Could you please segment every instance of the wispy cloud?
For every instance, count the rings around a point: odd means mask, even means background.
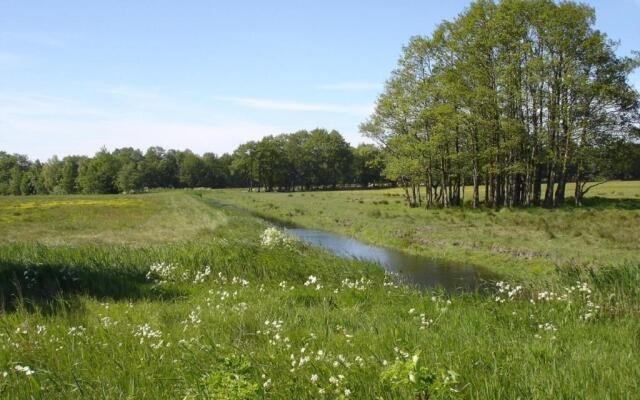
[[[356,81],[347,81],[349,82],[344,82],[324,84],[320,85],[317,87],[319,90],[330,91],[363,91],[378,90],[382,88],[382,84],[374,82]]]
[[[0,68],[4,67],[7,68],[11,68],[21,66],[25,60],[22,56],[12,53],[4,52],[0,52]]]
[[[127,108],[95,105],[88,106],[79,98],[45,96],[37,94],[11,93],[0,93],[0,132],[8,133],[0,135],[0,150],[25,154],[33,158],[46,159],[55,154],[62,156],[72,154],[92,154],[103,145],[110,149],[130,146],[144,149],[153,145],[179,149],[189,148],[198,153],[209,152],[219,153],[232,151],[239,143],[287,130],[282,127],[265,124],[238,117],[201,119],[178,113],[165,112],[154,109],[147,112],[132,111]],[[188,109],[188,104],[175,104],[176,108]]]
[[[161,117],[171,116],[185,120],[202,120],[209,121],[215,118],[221,119],[225,116],[215,109],[215,105],[210,101],[198,101],[193,98],[194,93],[184,93],[174,90],[169,90],[156,87],[151,87],[124,85],[117,86],[98,86],[97,91],[102,96],[106,95],[109,100],[113,100],[116,104],[132,113],[141,114],[139,113],[148,114],[152,113]]]
[[[118,85],[99,90],[99,92],[127,101],[135,102],[142,101],[155,101],[164,100],[165,96],[160,92],[154,89],[142,88],[135,87],[124,85]]]
[[[353,144],[361,140],[356,130],[351,130],[350,122],[370,113],[372,105],[344,105],[308,102],[286,101],[249,97],[229,97],[206,100],[200,95],[189,93],[179,94],[159,88],[154,88],[122,85],[112,86],[96,83],[87,92],[65,96],[16,91],[0,91],[0,150],[25,154],[33,158],[46,159],[53,155],[92,154],[103,145],[110,149],[130,146],[144,149],[153,145],[180,149],[189,148],[198,153],[211,151],[217,153],[233,151],[240,143],[261,138],[266,135],[292,131],[305,127],[328,126],[338,128]],[[264,115],[247,113],[247,108],[272,111]]]
[[[45,95],[24,93],[14,93],[8,94],[0,93],[0,120],[9,121],[18,118],[26,118],[36,120],[50,118],[88,118],[93,119],[106,117],[109,114],[98,108],[88,106],[78,101],[68,98]]]
[[[66,46],[65,41],[53,35],[39,32],[11,32],[9,33],[4,33],[3,36],[8,39],[18,42],[23,43],[44,47],[55,48],[62,48]]]
[[[239,105],[251,108],[258,109],[279,111],[300,112],[313,112],[338,113],[358,115],[368,115],[372,109],[372,105],[344,105],[317,103],[312,103],[292,101],[286,101],[248,97],[221,97],[220,100],[228,101]]]

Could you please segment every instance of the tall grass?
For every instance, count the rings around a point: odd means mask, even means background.
[[[640,362],[638,336],[640,329],[640,269],[637,264],[597,268],[562,267],[553,272],[555,279],[536,283],[530,280],[497,283],[492,291],[450,294],[437,289],[420,291],[398,284],[378,267],[365,262],[338,258],[300,243],[267,245],[260,237],[268,224],[236,210],[224,209],[225,224],[190,241],[143,244],[70,244],[55,246],[27,242],[0,245],[0,295],[3,305],[0,315],[0,398],[160,398],[253,399],[356,398],[360,399],[475,398],[629,398],[640,391]]]

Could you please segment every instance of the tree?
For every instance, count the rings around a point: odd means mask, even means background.
[[[548,0],[505,0],[498,2],[478,0],[453,21],[442,22],[430,37],[414,37],[404,48],[400,59],[377,102],[373,115],[361,125],[361,131],[378,142],[383,147],[389,161],[385,172],[404,187],[408,205],[420,203],[419,185],[423,180],[428,205],[437,204],[444,207],[463,204],[464,185],[469,181],[473,186],[472,207],[480,204],[480,184],[485,186],[484,204],[492,207],[531,205],[557,206],[565,202],[565,187],[570,180],[576,181],[575,201],[579,205],[587,179],[609,177],[613,170],[603,167],[603,160],[613,163],[612,154],[607,149],[618,140],[628,142],[629,133],[638,119],[638,94],[629,84],[629,74],[639,65],[639,58],[618,57],[614,51],[615,44],[594,28],[595,14],[593,8],[569,1],[558,3]]]
[[[116,181],[116,185],[119,192],[126,193],[134,191],[138,191],[142,189],[143,179],[143,175],[141,171],[140,165],[133,162],[128,162],[121,166],[117,174]]]
[[[83,193],[117,193],[116,179],[119,169],[118,160],[103,147],[93,158],[85,159],[80,165],[78,171],[78,176],[77,181],[80,188]]]
[[[29,168],[30,162],[26,156],[17,154],[9,154],[0,150],[0,194],[6,195],[9,194],[13,194],[20,195],[20,184],[22,177],[22,173]]]
[[[370,144],[361,144],[353,149],[353,175],[354,181],[364,187],[368,187],[371,183],[378,183],[382,181],[382,173],[384,169],[384,158],[382,151],[374,145]]]
[[[257,144],[251,160],[253,169],[252,173],[256,178],[260,186],[264,187],[265,191],[273,191],[275,188],[288,189],[287,174],[289,161],[286,157],[284,146],[285,141],[283,136],[266,136]]]
[[[254,159],[256,152],[257,142],[252,141],[239,145],[232,155],[232,160],[230,164],[230,171],[236,181],[252,190],[254,185],[257,180],[257,173],[254,168]]]
[[[8,183],[8,194],[14,195],[18,195],[22,194],[22,184],[23,170],[19,165],[15,165],[12,169],[11,167],[9,182]]]
[[[58,157],[54,155],[42,166],[42,177],[44,189],[47,193],[52,193],[56,192],[62,177],[62,172],[63,164]]]
[[[179,177],[179,171],[180,153],[175,150],[168,150],[164,155],[162,159],[159,164],[159,173],[162,184],[161,187],[167,187],[171,188],[180,186]]]
[[[79,168],[80,164],[86,162],[86,157],[74,156],[68,156],[63,159],[62,163],[62,167],[60,181],[60,187],[64,193],[68,194],[77,193],[79,186],[77,181],[79,173]]]
[[[178,176],[179,182],[182,187],[192,187],[206,186],[207,167],[201,158],[190,151],[183,152],[180,158]]]
[[[324,188],[329,187],[335,188],[338,183],[345,183],[348,179],[348,174],[351,169],[352,157],[351,149],[342,136],[335,130],[328,132],[324,129],[317,128],[311,131],[308,138],[304,143],[303,150],[310,166],[314,166],[310,178],[310,183],[315,186]]]
[[[44,194],[48,193],[44,186],[44,182],[42,174],[43,169],[43,165],[38,159],[34,162],[30,163],[28,170],[23,176],[23,182],[21,186],[22,194]]]
[[[205,175],[202,182],[203,186],[214,188],[224,187],[227,181],[228,171],[227,166],[224,159],[218,157],[213,153],[206,153],[201,157],[205,167]]]

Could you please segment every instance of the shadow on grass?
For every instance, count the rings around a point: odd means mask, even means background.
[[[640,209],[640,198],[611,198],[599,197],[588,197],[583,199],[583,203],[582,208],[605,209],[615,209],[632,210],[636,210]],[[573,198],[569,198],[568,202],[573,202]]]
[[[0,312],[15,312],[18,308],[29,311],[37,310],[50,314],[59,311],[61,303],[67,309],[73,308],[79,304],[77,300],[79,296],[89,296],[101,301],[116,300],[127,300],[134,301],[142,299],[157,300],[165,300],[180,297],[183,293],[176,289],[156,287],[148,283],[144,273],[130,269],[113,268],[109,269],[99,269],[88,266],[70,266],[60,263],[40,263],[0,260]]]
[[[237,205],[224,202],[217,199],[208,198],[204,200],[212,205],[223,209],[228,210],[242,214],[248,214],[248,215],[262,219],[277,226],[285,228],[303,228],[304,226],[295,223],[289,220],[279,218],[254,210],[247,208],[242,207]]]
[[[558,207],[553,207],[549,208],[541,206],[515,206],[511,209],[518,210],[556,210],[554,209],[564,210],[640,210],[640,198],[610,198],[594,196],[584,198],[581,206],[576,206],[573,197],[567,198],[563,204]],[[463,209],[469,212],[480,212],[493,211],[506,207],[487,207],[482,201],[478,208],[474,209],[471,206],[471,200],[465,202]],[[432,209],[443,209],[440,207],[435,207]],[[456,209],[455,207],[450,209]]]

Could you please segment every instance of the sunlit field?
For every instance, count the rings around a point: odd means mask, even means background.
[[[203,234],[211,233],[218,224],[224,223],[225,215],[205,205],[189,196],[179,196],[163,193],[154,193],[141,196],[54,196],[6,197],[0,198],[0,242],[18,242],[34,240],[44,244],[81,243],[142,243],[192,240]]]
[[[483,209],[475,210],[469,207],[446,209],[407,208],[400,189],[283,193],[259,193],[238,189],[213,191],[214,198],[245,208],[255,214],[299,226],[322,229],[352,236],[370,242],[437,258],[470,262],[487,267],[506,276],[523,279],[548,278],[558,266],[574,265],[578,267],[629,264],[639,265],[640,258],[640,181],[604,183],[590,191],[583,207],[567,206],[557,209],[523,208]],[[466,198],[471,198],[471,192],[467,189]],[[567,192],[571,194],[572,187],[568,185]]]
[[[428,210],[404,208],[398,190],[300,193],[249,193],[239,190],[172,191],[128,196],[89,196],[0,198],[0,398],[275,399],[633,398],[640,390],[640,276],[637,241],[640,212],[634,199],[639,186],[634,182],[600,187],[607,198],[581,209],[537,210]],[[374,264],[339,258],[286,236],[281,229],[241,208],[293,223],[355,235],[359,238],[416,252],[473,259],[499,271],[521,270],[474,293],[448,293],[435,289],[420,291],[406,286]],[[550,253],[529,258],[491,250],[491,243],[505,248]],[[220,206],[221,200],[238,207]],[[477,247],[453,244],[457,240]]]

